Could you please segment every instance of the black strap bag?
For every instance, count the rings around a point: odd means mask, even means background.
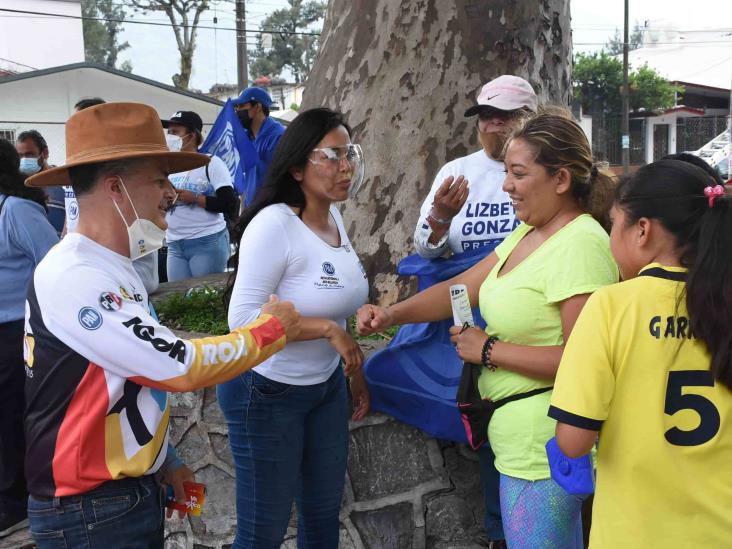
[[[487,436],[488,426],[495,410],[508,403],[537,395],[551,390],[553,386],[536,389],[496,400],[482,399],[478,389],[478,380],[481,374],[482,366],[476,364],[464,363],[456,398],[458,407],[470,447],[475,451],[487,442]]]

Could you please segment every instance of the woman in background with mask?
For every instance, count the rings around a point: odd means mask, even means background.
[[[218,400],[226,418],[236,471],[237,507],[237,532],[233,548],[279,549],[286,532],[294,498],[298,513],[298,548],[337,549],[339,537],[339,509],[343,493],[348,447],[348,412],[346,377],[350,380],[355,421],[368,412],[369,398],[362,371],[363,353],[347,330],[346,321],[368,297],[368,278],[352,247],[336,204],[353,195],[363,180],[363,159],[359,145],[351,144],[350,131],[341,114],[322,107],[300,113],[288,127],[276,149],[266,181],[253,205],[245,210],[235,230],[242,235],[228,313],[230,327],[247,324],[273,294],[293,302],[301,314],[302,334],[258,368],[217,387]]]
[[[166,235],[168,246],[167,266],[168,280],[175,281],[224,271],[230,255],[229,236],[224,214],[234,216],[238,210],[238,198],[235,193],[228,168],[220,158],[211,155],[211,162],[206,166],[189,171],[170,175],[170,179],[178,195],[176,206],[167,216],[168,227]],[[168,120],[161,121],[168,132],[168,143],[171,150],[196,152],[203,141],[201,132],[203,124],[199,115],[191,111],[178,111]]]
[[[24,187],[25,176],[19,172],[20,157],[12,143],[0,139],[0,284],[4,290],[0,294],[0,419],[0,520],[0,538],[26,525],[26,510],[27,494],[23,467],[25,448],[23,431],[24,389],[25,376],[23,350],[24,320],[27,287],[36,266],[58,240],[56,233],[46,217],[46,196],[43,189]]]

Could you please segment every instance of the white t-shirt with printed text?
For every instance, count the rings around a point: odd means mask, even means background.
[[[72,187],[70,186],[63,186],[64,194],[64,202],[66,217],[66,225],[67,233],[74,232],[78,223],[79,213],[79,206]]]
[[[226,225],[223,214],[206,210],[197,205],[189,205],[178,202],[173,210],[167,214],[168,229],[166,235],[167,241],[174,241],[199,238],[217,233],[225,229]],[[204,166],[185,172],[170,174],[169,179],[177,190],[186,190],[206,196],[215,196],[217,189],[226,186],[233,187],[231,175],[225,163],[218,156],[212,156],[208,167]]]
[[[422,205],[414,236],[415,247],[418,254],[426,258],[434,258],[442,256],[449,248],[454,254],[487,246],[494,248],[519,224],[507,193],[502,190],[505,174],[504,164],[492,159],[482,149],[474,153],[451,161],[444,165],[436,176],[429,193]],[[462,209],[452,220],[449,231],[435,246],[427,241],[432,233],[426,218],[432,207],[435,193],[447,177],[452,176],[456,179],[461,175],[469,181],[469,195]]]
[[[349,240],[340,213],[331,205],[330,212],[337,225],[340,235],[341,246],[334,247],[321,240],[286,204],[274,204],[261,210],[246,228],[241,241],[238,271],[229,307],[228,318],[230,327],[242,326],[258,316],[262,305],[268,301],[271,294],[276,294],[280,300],[292,302],[303,317],[316,317],[332,319],[345,329],[347,318],[366,302],[368,295],[368,284],[365,271]],[[340,356],[325,338],[314,340],[289,342],[284,349],[255,368],[257,373],[279,382],[297,385],[310,385],[325,382],[339,365]]]

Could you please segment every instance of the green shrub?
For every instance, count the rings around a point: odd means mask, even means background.
[[[228,333],[227,313],[222,302],[222,290],[209,287],[191,289],[185,294],[174,294],[164,300],[155,307],[162,324],[172,329],[204,333],[214,335],[220,335]]]

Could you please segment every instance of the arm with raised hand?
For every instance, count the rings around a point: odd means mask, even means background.
[[[137,301],[123,299],[115,293],[121,285],[108,274],[95,267],[84,267],[63,273],[50,285],[36,285],[37,305],[31,307],[31,326],[36,315],[40,315],[47,329],[77,353],[109,372],[142,385],[169,391],[188,391],[224,382],[252,368],[283,348],[289,338],[297,337],[300,328],[299,315],[292,304],[273,300],[262,308],[262,314],[252,322],[225,335],[188,340],[179,338],[167,328],[151,317],[146,307]],[[106,295],[118,305],[112,307],[93,307],[88,304],[99,304]],[[76,284],[77,291],[68,292]]]
[[[459,213],[468,197],[469,189],[469,182],[461,176],[456,177],[446,176],[443,180],[443,169],[436,176],[432,189],[422,204],[414,235],[415,249],[420,256],[430,259],[440,257],[448,248],[448,235],[452,219]]]

